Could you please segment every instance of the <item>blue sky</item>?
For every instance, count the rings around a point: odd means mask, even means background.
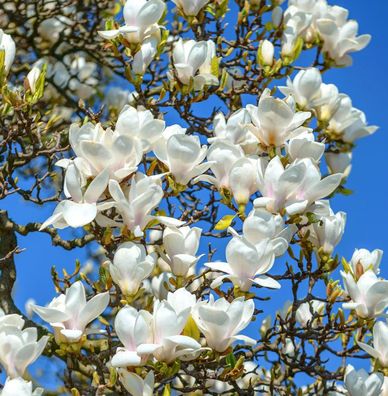
[[[387,255],[382,264],[382,275],[388,278],[388,244],[386,226],[388,218],[386,208],[388,206],[387,151],[386,143],[388,107],[386,101],[386,89],[388,89],[388,61],[387,48],[388,28],[386,17],[388,13],[388,2],[381,0],[371,0],[367,2],[337,0],[336,4],[344,6],[350,10],[350,17],[359,21],[361,33],[370,33],[373,37],[371,44],[363,51],[353,55],[354,63],[350,68],[333,70],[325,74],[324,81],[328,83],[335,83],[341,91],[349,95],[353,100],[353,105],[364,111],[370,124],[379,125],[380,129],[375,135],[358,141],[354,154],[352,171],[348,181],[348,187],[354,191],[353,195],[346,197],[341,196],[334,199],[332,205],[335,211],[344,210],[348,215],[345,235],[337,250],[339,254],[349,259],[355,247],[371,249],[380,248],[387,251]],[[59,268],[64,267],[71,271],[76,258],[84,259],[84,255],[79,249],[69,252],[51,246],[49,236],[35,233],[25,238],[19,238],[19,246],[27,250],[16,257],[18,279],[15,289],[16,303],[23,309],[25,301],[30,297],[34,297],[40,304],[46,304],[54,295],[54,290],[50,278],[50,267],[56,264]],[[53,207],[45,208],[38,208],[19,199],[12,198],[2,202],[1,208],[9,210],[10,217],[21,223],[32,221],[43,221],[51,214]],[[274,298],[280,303],[280,295]]]

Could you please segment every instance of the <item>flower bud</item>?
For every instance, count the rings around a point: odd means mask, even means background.
[[[259,48],[258,55],[259,64],[264,67],[265,66],[272,66],[272,65],[274,61],[274,48],[273,44],[269,41],[267,40],[263,40],[265,41],[262,41]]]

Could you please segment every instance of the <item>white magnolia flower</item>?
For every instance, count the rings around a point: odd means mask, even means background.
[[[210,0],[173,0],[174,3],[183,11],[184,15],[189,16],[197,16],[198,13],[208,4]]]
[[[349,54],[364,49],[369,43],[372,37],[368,34],[357,36],[358,30],[358,23],[353,20],[346,20],[348,16],[348,10],[341,7],[331,7],[329,13],[323,18],[317,19],[317,27],[320,36],[323,40],[323,46],[322,50],[327,53],[330,59],[334,60],[337,65],[344,66],[352,65],[352,60]]]
[[[67,166],[64,187],[65,196],[72,199],[62,201],[58,204],[53,213],[41,226],[41,230],[51,225],[58,229],[65,228],[69,226],[75,228],[84,226],[90,223],[96,218],[98,211],[106,208],[106,205],[97,203],[99,199],[105,191],[109,181],[109,171],[105,169],[101,171],[85,189],[85,180],[83,176],[79,171],[74,162],[70,162]]]
[[[388,366],[388,324],[381,321],[375,323],[373,330],[373,347],[365,343],[357,341],[358,345],[365,351],[374,358],[378,360],[381,365],[386,369]]]
[[[154,396],[154,372],[152,371],[148,372],[145,378],[143,379],[138,375],[132,372],[130,372],[125,369],[121,369],[118,373],[119,373],[119,378],[121,383],[128,392],[133,396]]]
[[[322,78],[319,70],[315,68],[309,68],[298,72],[293,80],[288,78],[286,87],[278,87],[283,94],[292,96],[300,108],[308,110],[314,110],[319,121],[329,121],[332,116],[338,108],[340,104],[340,95],[337,87],[333,84],[326,84],[322,83]]]
[[[231,114],[227,121],[223,113],[217,113],[213,120],[215,137],[208,138],[208,143],[213,143],[220,140],[226,140],[235,145],[239,145],[247,155],[252,154],[256,154],[258,149],[258,140],[249,130],[247,126],[251,123],[251,119],[247,110],[243,108]]]
[[[85,333],[87,325],[99,316],[105,310],[109,303],[109,292],[101,293],[98,294],[88,301],[86,299],[85,289],[81,281],[77,281],[66,290],[66,293],[54,298],[47,307],[38,306],[34,306],[34,311],[45,321],[49,323],[53,328],[57,342],[78,342]]]
[[[147,255],[143,245],[130,242],[126,242],[119,246],[109,267],[109,271],[114,282],[119,286],[122,293],[127,296],[135,295],[139,289],[143,280],[149,277],[154,267],[156,259],[156,254]]]
[[[212,143],[207,152],[207,159],[210,164],[210,168],[214,176],[205,174],[200,176],[195,179],[196,182],[201,181],[206,181],[214,185],[219,189],[225,189],[230,190],[232,186],[230,181],[231,171],[236,162],[240,159],[245,158],[242,148],[237,145],[236,144],[225,139],[226,140],[217,140],[213,143]]]
[[[167,301],[173,308],[178,315],[187,311],[187,310],[191,311],[197,302],[196,296],[186,289],[184,288],[180,288],[173,292],[169,292],[167,296]]]
[[[244,298],[236,298],[230,304],[226,299],[222,298],[215,301],[213,295],[209,295],[209,301],[203,301],[199,302],[193,307],[192,312],[193,317],[200,331],[205,335],[208,346],[218,352],[224,352],[230,345],[236,341],[241,341],[250,345],[254,345],[256,341],[249,337],[239,334],[243,330],[249,325],[255,308],[253,299],[245,301]]]
[[[263,147],[276,146],[276,147],[284,145],[290,138],[297,136],[301,133],[307,130],[302,126],[304,122],[311,117],[311,112],[296,112],[295,103],[291,97],[286,100],[275,98],[270,95],[270,90],[266,89],[260,98],[258,107],[251,105],[247,105],[247,109],[253,122],[249,127],[250,131],[255,135]]]
[[[346,221],[346,213],[339,211],[335,215],[326,201],[324,203],[325,206],[324,213],[315,214],[319,221],[313,224],[302,231],[303,233],[309,230],[309,239],[317,249],[321,248],[324,253],[331,255],[335,248],[341,240],[344,233]]]
[[[337,110],[330,119],[328,128],[329,132],[342,139],[346,142],[352,143],[357,139],[366,136],[372,135],[378,128],[377,126],[367,126],[365,114],[352,106],[351,98],[344,94],[340,94],[340,104]]]
[[[24,321],[21,316],[14,314],[10,315],[2,315],[0,322],[0,363],[5,370],[8,377],[11,378],[21,377],[23,376],[28,365],[36,361],[43,351],[49,338],[48,336],[44,336],[38,339],[37,329],[34,327],[22,329],[24,325]]]
[[[135,54],[134,59],[132,65],[132,71],[137,75],[144,75],[148,67],[151,63],[155,57],[157,53],[158,41],[155,37],[150,37],[145,39],[141,46],[139,51]]]
[[[8,73],[13,63],[15,57],[16,49],[15,43],[11,36],[7,34],[1,29],[0,30],[0,51],[4,51],[5,53],[4,64],[4,69],[6,74]]]
[[[346,153],[342,153],[326,152],[325,155],[326,162],[330,173],[332,174],[337,173],[342,173],[345,178],[349,176],[352,167],[351,163],[352,159],[352,152]]]
[[[373,271],[377,274],[379,274],[380,270],[379,268],[383,254],[383,251],[379,249],[376,249],[371,252],[366,249],[355,249],[355,250],[349,263],[350,268],[356,278],[358,278],[365,272],[369,270]]]
[[[207,150],[207,146],[205,145],[201,146],[200,140],[198,136],[191,135],[187,135],[180,133],[170,135],[165,144],[156,145],[154,150],[156,157],[167,166],[171,174],[173,175],[176,182],[182,185],[187,185],[191,179],[205,172],[210,167],[210,163],[202,163],[206,156]]]
[[[311,327],[316,327],[320,318],[319,318],[323,313],[325,307],[325,303],[317,300],[311,300],[311,301],[303,303],[299,306],[296,312],[295,316],[297,321],[304,327],[310,326]],[[315,318],[313,321],[313,316]]]
[[[115,132],[108,128],[105,131],[100,124],[95,125],[88,123],[80,127],[76,123],[70,127],[69,138],[71,146],[77,157],[75,161],[77,167],[86,177],[93,177],[101,173],[104,169],[108,169],[110,178],[117,180],[121,180],[137,170],[137,167],[142,158],[142,149],[139,140],[132,137],[131,130],[124,131],[124,133],[116,128]]]
[[[384,380],[384,375],[381,373],[373,373],[370,375],[363,369],[356,371],[352,365],[348,364],[346,370],[344,380],[347,391],[349,392],[349,396],[380,396]]]
[[[137,347],[137,353],[141,356],[153,355],[159,361],[170,363],[179,358],[182,360],[192,360],[202,347],[197,341],[192,338],[181,334],[186,324],[192,308],[188,306],[184,309],[175,310],[174,306],[165,300],[163,301],[156,300],[154,304],[152,328],[153,330],[153,341],[150,343],[143,343]]]
[[[109,190],[112,197],[115,202],[115,205],[122,218],[122,220],[129,230],[133,232],[135,236],[139,236],[143,235],[143,231],[149,222],[156,218],[149,213],[159,204],[163,197],[163,191],[161,186],[157,179],[138,173],[131,181],[131,182],[128,192],[125,194],[121,188],[119,183],[114,180],[110,180],[109,185]]]
[[[313,162],[308,158],[296,161],[285,168],[277,155],[265,166],[266,162],[262,161],[259,170],[259,190],[263,196],[254,201],[255,207],[264,207],[269,211],[273,213],[279,213],[284,209],[290,214],[301,213],[305,211],[308,206],[318,200],[328,196],[337,188],[341,181],[343,175],[339,174],[331,175],[321,180],[321,175],[319,170]]]
[[[252,244],[243,237],[236,235],[232,239],[228,244],[226,248],[226,258],[227,262],[220,262],[206,263],[205,265],[213,270],[222,272],[226,274],[218,277],[212,282],[211,287],[214,288],[218,287],[224,279],[230,279],[234,285],[239,287],[243,291],[248,291],[254,283],[263,287],[276,288],[280,288],[280,284],[273,279],[265,275],[272,267],[274,263],[275,255],[279,255],[279,253],[284,253],[287,248],[288,244],[286,240],[282,238],[277,238],[273,240],[265,239],[256,245]]]
[[[316,163],[318,163],[324,153],[325,149],[325,144],[320,142],[316,142],[315,138],[313,133],[306,131],[298,136],[291,139],[286,147],[288,155],[291,161],[299,159],[309,158]]]
[[[356,311],[357,315],[363,318],[372,318],[382,314],[388,306],[388,280],[380,280],[372,270],[368,270],[362,274],[357,281],[355,281],[352,274],[341,271],[346,291],[351,299],[351,302],[345,303],[343,304],[343,308],[348,309],[353,309]]]
[[[256,245],[266,239],[274,240],[277,238],[282,238],[289,242],[296,230],[296,226],[292,226],[286,227],[283,217],[278,214],[273,214],[261,208],[253,209],[244,221],[243,226],[243,235],[250,243]],[[282,252],[275,252],[277,257]]]
[[[36,388],[33,392],[32,382],[26,381],[19,377],[12,379],[8,377],[3,387],[0,391],[0,396],[41,396],[44,390],[41,388]]]
[[[164,12],[166,7],[164,2],[161,0],[126,0],[123,10],[123,16],[125,21],[125,25],[116,30],[100,31],[98,32],[101,37],[110,40],[122,35],[128,42],[136,44],[141,43],[148,37],[153,36],[158,38],[160,35],[160,27],[158,23]]]
[[[170,71],[168,75],[170,79],[174,79],[175,74],[180,82],[186,85],[190,84],[192,78],[194,82],[194,89],[198,90],[202,89],[205,85],[218,85],[218,77],[211,73],[213,59],[216,57],[215,46],[214,41],[199,41],[191,40],[183,41],[181,38],[174,44],[173,53],[174,72]]]
[[[316,21],[328,11],[327,0],[289,0],[288,4],[289,6],[285,13],[284,19],[285,19],[286,26],[294,24],[296,25],[296,29],[297,35],[300,35],[306,42],[313,42],[317,35]]]
[[[194,266],[202,256],[197,257],[196,254],[199,247],[200,239],[202,230],[197,227],[189,228],[191,227],[182,227],[178,228],[174,227],[166,227],[163,234],[163,244],[166,254],[162,254],[162,258],[166,261],[175,275],[180,276],[187,276],[190,268]]]
[[[132,137],[141,142],[144,152],[150,151],[153,144],[160,139],[165,128],[165,122],[154,117],[150,110],[137,109],[129,105],[124,107],[119,116],[116,125],[115,131],[120,135]]]
[[[114,327],[117,335],[123,346],[118,348],[111,362],[114,367],[138,366],[144,364],[147,360],[146,354],[142,357],[137,354],[137,347],[142,344],[152,343],[153,338],[152,327],[152,316],[148,311],[142,310],[138,311],[134,308],[130,306],[124,306],[116,315],[114,323]]]
[[[251,195],[257,192],[259,188],[258,160],[255,158],[242,158],[236,161],[230,171],[229,178],[230,184],[230,188],[234,199],[238,205],[246,205],[249,201]]]

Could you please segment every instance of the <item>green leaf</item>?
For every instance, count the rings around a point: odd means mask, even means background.
[[[228,228],[232,223],[234,219],[237,215],[225,215],[215,226],[215,230],[224,230]]]
[[[231,353],[227,355],[226,360],[227,364],[232,368],[234,368],[236,364],[236,359],[233,353]]]

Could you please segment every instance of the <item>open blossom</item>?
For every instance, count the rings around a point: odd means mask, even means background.
[[[368,344],[358,341],[357,342],[360,347],[366,352],[374,358],[378,360],[381,365],[386,369],[388,366],[388,324],[385,322],[379,321],[374,324],[373,330],[373,347]]]
[[[109,172],[105,169],[101,171],[85,189],[85,178],[81,175],[74,162],[70,162],[67,166],[64,187],[65,195],[70,199],[62,201],[58,204],[53,213],[42,225],[41,230],[51,225],[59,229],[69,226],[75,228],[84,226],[92,222],[96,217],[99,210],[104,209],[106,205],[97,203],[107,187],[109,180]]]
[[[95,176],[102,172],[104,169],[108,169],[110,178],[120,180],[135,172],[142,157],[142,149],[139,141],[131,136],[131,131],[128,131],[124,134],[117,130],[113,131],[109,128],[104,130],[100,124],[95,125],[88,123],[80,127],[76,123],[70,127],[69,138],[71,146],[77,157],[75,161],[77,167],[85,176],[90,177]]]
[[[305,229],[302,229],[302,233],[309,232],[309,239],[317,249],[321,249],[325,253],[330,255],[341,240],[344,233],[346,221],[346,213],[341,211],[335,214],[330,207],[328,201],[319,201],[317,204],[318,210],[316,214],[313,208],[312,211],[319,220],[318,222],[314,223]]]
[[[311,327],[316,327],[318,323],[320,317],[323,313],[325,307],[325,303],[321,301],[315,300],[311,300],[311,301],[303,303],[299,306],[296,312],[296,320],[304,327],[310,326]],[[312,320],[314,316],[316,319]]]
[[[166,253],[161,256],[169,265],[173,273],[178,276],[186,276],[191,267],[195,266],[201,256],[197,257],[196,254],[199,247],[200,238],[202,230],[197,227],[189,228],[191,227],[182,227],[178,228],[174,227],[168,227],[164,229],[163,238],[163,243]]]
[[[325,52],[329,55],[330,59],[333,59],[337,65],[344,66],[352,65],[352,60],[349,54],[364,49],[369,43],[371,39],[371,36],[367,34],[357,36],[358,30],[358,23],[353,20],[346,20],[348,16],[348,10],[340,7],[336,7],[334,12],[329,13],[323,18],[317,20],[317,28],[323,40],[323,52]],[[330,10],[334,10],[333,6]]]
[[[346,370],[344,380],[346,388],[349,393],[349,396],[377,396],[381,395],[381,391],[383,386],[384,380],[384,375],[381,373],[372,373],[370,376],[364,369],[356,370],[352,365],[348,364]]]
[[[13,314],[11,315],[2,315],[0,318],[0,364],[4,369],[9,378],[15,378],[23,376],[28,365],[36,361],[43,352],[49,337],[45,335],[38,340],[37,328],[33,327],[23,329],[25,323],[21,316]],[[13,386],[9,385],[10,389]]]
[[[358,23],[353,20],[348,20],[348,10],[338,6],[329,6],[326,0],[290,0],[288,9],[285,12],[286,27],[295,26],[295,35],[301,35],[306,42],[313,42],[318,36],[323,42],[323,51],[339,66],[346,66],[350,65],[352,61],[349,54],[353,52],[359,51],[366,47],[371,39],[371,35],[365,35],[357,36],[358,30]]]
[[[150,151],[153,144],[160,139],[165,128],[165,122],[159,119],[155,119],[151,111],[140,108],[135,108],[128,105],[123,108],[117,120],[115,131],[120,135],[129,136],[137,140],[141,143],[144,152]]]
[[[119,377],[121,383],[128,392],[133,396],[154,396],[154,375],[153,371],[148,372],[144,379],[138,375],[132,372],[130,372],[125,369],[122,369],[118,371]]]
[[[3,387],[0,391],[0,396],[41,396],[44,390],[41,388],[37,388],[33,390],[32,382],[28,382],[19,377],[12,379],[8,377]]]
[[[115,202],[115,206],[120,214],[123,222],[129,230],[133,232],[135,236],[139,236],[143,235],[143,231],[149,222],[155,218],[155,217],[150,214],[155,207],[159,204],[163,197],[163,191],[161,186],[157,179],[138,173],[131,181],[130,187],[125,194],[117,181],[113,180],[109,181],[109,190],[112,197]]]
[[[239,334],[243,330],[249,325],[255,309],[254,300],[244,300],[244,298],[236,298],[230,304],[226,299],[222,298],[215,300],[211,294],[208,301],[201,301],[194,306],[192,313],[194,319],[201,332],[205,335],[208,346],[218,352],[224,352],[230,345],[236,341],[241,341],[253,346],[257,342],[249,337]]]
[[[263,147],[276,146],[276,147],[284,145],[287,140],[307,130],[302,125],[311,116],[311,112],[300,112],[296,111],[295,104],[291,97],[286,100],[275,98],[270,95],[268,88],[261,96],[257,107],[252,105],[247,105],[247,109],[253,122],[249,127],[250,131],[255,135]]]
[[[126,306],[117,313],[115,318],[114,327],[117,335],[123,346],[118,348],[112,359],[112,365],[115,367],[137,366],[145,363],[147,359],[147,355],[142,357],[137,354],[137,347],[142,344],[147,343],[152,343],[153,338],[152,329],[152,315],[148,311],[142,310],[138,311],[134,308],[130,306]]]
[[[198,136],[182,134],[183,133],[174,133],[166,140],[165,144],[161,141],[159,145],[156,145],[154,151],[157,158],[166,165],[176,182],[182,185],[187,185],[191,179],[205,172],[211,165],[207,163],[202,163],[206,156],[207,150],[207,146],[201,146],[200,140]]]
[[[16,49],[15,43],[11,36],[7,34],[1,29],[0,30],[0,51],[4,51],[5,52],[4,63],[4,67],[5,73],[8,73],[13,63],[15,57]]]
[[[291,95],[300,108],[308,110],[315,110],[316,113],[319,119],[329,119],[333,113],[337,108],[339,104],[339,95],[337,87],[332,84],[324,84],[319,70],[315,68],[307,68],[306,70],[302,70],[297,73],[292,81],[289,77],[287,80],[287,86],[279,87],[280,91],[287,96]]]
[[[244,221],[243,226],[243,235],[252,244],[256,245],[266,239],[269,239],[273,241],[277,238],[281,238],[289,242],[296,230],[295,226],[290,226],[286,227],[284,220],[279,214],[273,214],[261,208],[257,208],[252,210]],[[284,254],[280,252],[276,252],[276,256]]]
[[[318,200],[328,196],[337,188],[341,181],[343,175],[339,174],[331,175],[321,180],[321,175],[319,170],[313,162],[308,158],[295,161],[285,168],[284,167],[279,157],[276,156],[266,165],[263,160],[259,169],[259,190],[262,194],[262,198],[257,198],[254,202],[255,207],[264,207],[269,211],[273,213],[279,213],[284,209],[290,214],[301,213],[305,211],[308,206]]]
[[[258,140],[247,127],[251,123],[251,119],[247,110],[243,108],[231,114],[227,121],[223,113],[217,113],[213,120],[214,128],[214,137],[207,139],[210,144],[222,140],[228,141],[234,145],[239,145],[247,155],[252,154],[256,154],[258,150]]]
[[[126,0],[123,10],[123,16],[126,24],[118,29],[98,32],[100,36],[106,39],[113,39],[120,35],[121,35],[130,43],[136,44],[141,43],[147,38],[151,36],[158,37],[160,36],[160,27],[158,23],[164,12],[166,7],[164,2],[161,0]]]
[[[307,131],[295,137],[290,139],[289,143],[285,146],[289,157],[292,162],[298,159],[309,158],[317,164],[325,152],[325,144],[320,142],[316,142],[315,138],[313,133]]]
[[[154,267],[156,259],[155,254],[147,255],[143,245],[130,242],[126,242],[119,246],[113,258],[113,263],[110,263],[109,270],[113,280],[120,288],[121,292],[125,295],[131,296],[136,294],[140,287],[143,280],[149,277]]]
[[[356,282],[351,273],[341,272],[342,277],[344,282],[345,288],[352,302],[344,303],[342,308],[349,309],[353,309],[356,311],[357,315],[363,318],[372,318],[384,313],[384,311],[388,306],[388,280],[380,280],[372,270],[368,270],[362,274]]]
[[[208,4],[210,0],[173,0],[173,1],[183,12],[186,16],[197,16],[198,13]]]
[[[159,361],[170,363],[179,358],[182,360],[190,360],[195,358],[196,353],[200,351],[201,347],[197,341],[190,337],[181,335],[191,312],[191,306],[184,309],[180,308],[176,310],[167,300],[162,301],[156,300],[154,304],[152,328],[153,330],[153,339],[151,343],[143,343],[137,347],[137,353],[141,356],[153,355]]]
[[[109,292],[101,293],[98,294],[88,301],[86,299],[85,289],[81,281],[77,281],[66,290],[66,294],[62,294],[54,298],[47,307],[38,306],[34,306],[34,310],[44,321],[49,322],[53,328],[57,342],[78,342],[85,333],[87,325],[99,316],[105,310],[109,303]]]
[[[218,85],[218,77],[212,74],[211,67],[213,60],[216,56],[215,45],[213,41],[199,41],[191,40],[183,41],[181,37],[174,45],[173,52],[173,61],[175,71],[168,74],[170,79],[174,79],[174,72],[182,84],[188,85],[193,78],[194,84],[194,89],[198,90],[202,89],[205,85]]]
[[[212,282],[211,287],[218,287],[224,279],[229,279],[243,291],[249,291],[253,284],[256,284],[263,287],[276,288],[280,288],[280,284],[275,280],[265,275],[272,267],[274,263],[275,256],[284,253],[288,245],[287,241],[283,238],[277,238],[273,240],[265,239],[256,245],[252,244],[243,237],[235,235],[226,248],[226,263],[220,262],[207,263],[206,266],[214,270],[223,272],[225,275],[220,276]]]
[[[376,126],[368,126],[365,115],[363,112],[353,107],[351,99],[346,94],[340,94],[340,103],[336,111],[330,119],[328,130],[336,136],[343,139],[346,142],[352,143],[359,138],[371,135],[379,128]]]
[[[196,182],[201,181],[206,181],[214,185],[219,189],[231,189],[232,186],[230,181],[231,171],[236,162],[240,159],[245,158],[243,150],[234,143],[227,140],[216,140],[209,148],[207,152],[207,159],[210,164],[210,168],[214,176],[206,174],[201,175],[195,179]]]
[[[379,249],[376,249],[371,252],[366,249],[355,249],[355,250],[349,263],[349,267],[356,279],[360,277],[364,273],[369,270],[371,270],[378,275],[381,269],[379,268],[383,254],[383,251]]]

